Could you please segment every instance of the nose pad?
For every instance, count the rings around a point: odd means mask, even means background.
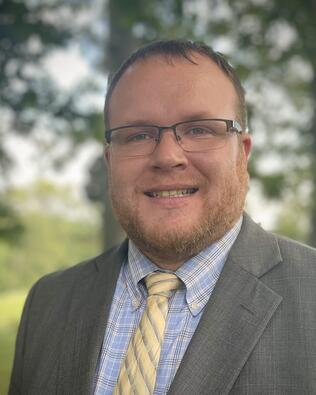
[[[174,132],[175,138],[178,143],[180,144],[181,138],[181,136],[177,135],[175,131]]]
[[[170,170],[175,168],[182,169],[186,167],[188,160],[186,156],[184,151],[179,142],[179,137],[172,128],[163,128],[165,129],[160,131],[160,135],[155,148],[150,158],[152,166],[156,169]],[[168,129],[167,136],[162,136],[162,132],[164,132]],[[173,132],[173,136],[169,133],[172,131]]]
[[[157,140],[157,145],[161,142],[163,135],[164,132],[172,131],[174,136],[175,141],[176,141],[181,148],[182,148],[181,145],[180,140],[181,142],[181,136],[177,135],[176,130],[173,128],[165,127],[167,128],[161,128],[160,131],[159,136]]]

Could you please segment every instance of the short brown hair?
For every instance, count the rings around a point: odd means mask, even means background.
[[[197,53],[208,57],[221,69],[233,84],[238,98],[237,111],[238,120],[242,126],[243,130],[247,130],[247,112],[245,100],[245,91],[235,70],[229,63],[221,53],[215,51],[209,46],[203,43],[186,40],[162,40],[160,41],[155,41],[136,50],[128,59],[124,61],[116,72],[109,76],[108,84],[108,88],[105,100],[104,112],[106,129],[108,128],[109,108],[110,99],[117,84],[124,73],[129,67],[138,61],[150,57],[162,55],[169,59],[175,57],[180,57],[184,58],[193,64],[197,64],[191,56],[192,53]]]

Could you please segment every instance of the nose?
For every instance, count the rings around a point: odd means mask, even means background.
[[[175,133],[172,129],[166,129],[160,134],[160,139],[156,146],[154,151],[151,155],[151,164],[154,168],[158,169],[167,170],[176,168],[178,169],[182,169],[186,168],[188,161],[186,154],[177,141]]]

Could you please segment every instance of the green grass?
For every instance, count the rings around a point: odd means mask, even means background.
[[[2,293],[0,293],[0,394],[3,395],[7,394],[9,382],[13,359],[15,340],[17,330],[20,317],[26,294],[24,290],[19,290]]]

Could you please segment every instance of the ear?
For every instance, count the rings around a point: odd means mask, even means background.
[[[249,157],[252,147],[252,140],[251,136],[247,133],[243,133],[241,136],[241,141],[244,153],[247,160],[249,159]]]
[[[107,167],[110,167],[110,149],[109,144],[105,144],[103,152],[105,162]]]

